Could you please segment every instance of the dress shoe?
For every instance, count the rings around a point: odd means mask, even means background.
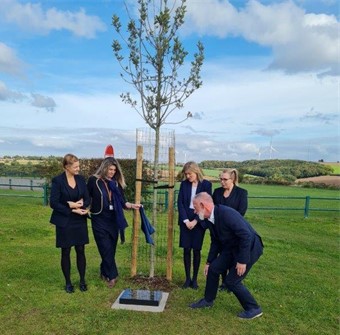
[[[194,281],[191,281],[190,287],[193,289],[197,290],[199,286],[198,285],[196,280],[192,280]]]
[[[84,281],[83,283],[80,283],[79,286],[80,291],[84,292],[88,290],[87,285]]]
[[[113,288],[116,284],[117,283],[117,279],[115,278],[107,281],[107,285],[109,288]]]
[[[198,301],[189,305],[189,307],[195,309],[199,308],[203,308],[212,307],[213,305],[213,301],[209,302],[207,301],[203,298]]]
[[[71,284],[66,284],[65,289],[66,292],[69,293],[74,293],[74,286]]]
[[[242,319],[250,320],[261,316],[263,315],[262,309],[259,307],[260,308],[249,309],[251,310],[246,310],[238,314],[238,317]]]
[[[182,286],[183,289],[189,288],[191,285],[191,280],[186,280]]]

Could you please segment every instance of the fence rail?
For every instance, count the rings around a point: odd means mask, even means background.
[[[43,201],[43,205],[48,205],[48,201],[49,185],[45,183],[45,184],[41,185],[33,183],[36,181],[32,180],[29,180],[29,184],[17,184],[13,183],[11,179],[9,179],[9,183],[0,183],[0,188],[1,190],[6,189],[6,190],[15,191],[12,193],[4,193],[0,192],[0,196],[8,197],[31,198],[41,198]],[[19,194],[17,191],[19,190],[25,190],[34,191],[30,194]],[[40,190],[42,192],[36,192]]]
[[[340,197],[312,197],[308,195],[306,196],[248,196],[248,210],[278,210],[299,211],[303,212],[305,218],[309,217],[311,211],[336,212],[340,212]],[[29,184],[24,185],[22,184],[14,184],[13,182],[7,183],[0,183],[0,189],[6,189],[14,193],[4,193],[0,192],[0,196],[8,197],[31,198],[41,198],[44,206],[48,205],[48,202],[50,186],[46,183],[42,185],[36,184],[30,179]],[[158,209],[162,211],[167,211],[169,204],[168,199],[169,199],[167,191],[159,191]],[[282,206],[268,206],[268,203],[273,200],[282,200]],[[329,200],[332,204],[332,205],[325,206],[313,207],[312,203],[324,204]],[[17,193],[19,189],[32,191],[32,194],[23,194]],[[174,206],[177,211],[177,201],[178,189],[175,192]],[[284,206],[283,201],[286,200],[291,204]],[[151,205],[149,202],[143,202],[145,206]],[[261,203],[254,206],[254,202]],[[333,202],[337,202],[334,206],[333,206]],[[37,192],[38,189],[42,192]],[[262,200],[266,202],[264,204]]]

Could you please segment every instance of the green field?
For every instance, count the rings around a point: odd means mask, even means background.
[[[118,245],[117,260],[120,276],[117,286],[110,291],[98,277],[99,256],[91,232],[90,243],[86,248],[87,260],[87,276],[89,291],[83,293],[78,290],[71,296],[63,292],[63,279],[60,268],[59,250],[55,248],[54,228],[48,223],[51,211],[49,207],[43,207],[41,199],[2,197],[0,209],[0,307],[0,334],[133,334],[180,334],[287,335],[337,334],[339,330],[339,212],[325,212],[313,211],[308,219],[303,219],[303,211],[269,210],[265,211],[249,209],[246,216],[263,238],[265,246],[264,255],[254,267],[245,283],[254,294],[264,310],[264,317],[251,321],[240,321],[235,316],[241,309],[234,296],[225,292],[219,293],[213,308],[205,310],[190,310],[187,305],[202,297],[204,292],[204,276],[200,274],[198,291],[180,289],[184,276],[181,251],[178,247],[178,233],[176,224],[173,280],[174,288],[170,293],[164,313],[137,312],[111,309],[111,305],[125,287],[140,288],[130,281],[131,225],[127,230],[127,244]],[[286,196],[339,197],[339,191],[276,186],[242,185],[248,189],[249,196]],[[78,283],[74,252],[72,258],[74,284]],[[202,253],[203,262],[207,254],[209,239],[207,234]],[[270,205],[278,207],[282,204],[282,199],[273,198]],[[131,223],[131,212],[127,219]],[[339,208],[337,200],[335,207]]]

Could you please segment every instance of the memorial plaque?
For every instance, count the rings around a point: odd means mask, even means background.
[[[150,306],[159,306],[159,304],[162,298],[162,291],[138,290],[126,289],[121,296],[119,300],[120,305],[121,304],[139,305]]]

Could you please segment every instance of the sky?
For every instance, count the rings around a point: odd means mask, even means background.
[[[172,113],[163,127],[164,134],[173,133],[175,138],[176,162],[215,160],[241,161],[255,159],[296,159],[314,161],[336,162],[340,160],[340,101],[339,97],[340,43],[339,4],[337,0],[188,0],[185,22],[180,31],[180,38],[189,54],[183,69],[183,78],[196,50],[197,41],[203,42],[205,57],[201,75],[203,85],[186,100],[183,108]],[[106,145],[112,144],[117,158],[134,158],[136,154],[136,131],[149,128],[139,114],[121,100],[120,95],[125,92],[136,93],[120,76],[121,70],[113,54],[112,43],[117,37],[111,23],[113,14],[118,14],[125,28],[127,20],[126,7],[132,17],[136,11],[136,1],[115,0],[48,0],[34,1],[0,0],[0,156],[63,156],[70,152],[81,158],[98,158],[103,156]],[[193,117],[181,123],[189,111]]]

